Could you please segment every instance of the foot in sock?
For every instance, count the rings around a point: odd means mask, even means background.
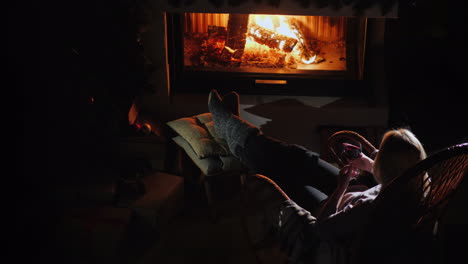
[[[237,153],[243,150],[246,139],[249,135],[261,133],[259,129],[253,125],[243,120],[237,115],[232,114],[223,103],[223,101],[215,89],[210,92],[209,98],[208,107],[213,117],[215,130],[218,136],[226,141],[231,152],[236,156],[241,156]],[[230,95],[233,99],[228,99],[234,101],[234,98],[238,101],[239,97],[237,93]]]
[[[242,120],[239,116],[231,115],[228,119],[224,121],[226,129],[226,137],[225,139],[231,152],[235,156],[239,158],[243,156],[240,152],[244,151],[245,143],[250,135],[258,134],[261,133],[259,129],[246,121]]]
[[[208,108],[210,112],[214,115],[221,115],[225,116],[229,115],[229,111],[226,107],[223,102],[223,100],[219,94],[216,89],[212,89],[209,94],[208,101]]]
[[[222,97],[222,102],[229,111],[233,114],[239,116],[240,114],[240,98],[239,94],[233,91],[227,94]]]
[[[208,104],[208,108],[213,117],[214,125],[215,130],[218,137],[226,140],[226,132],[227,134],[225,120],[228,120],[231,114],[229,110],[224,105],[221,97],[217,91],[214,89],[209,93]]]

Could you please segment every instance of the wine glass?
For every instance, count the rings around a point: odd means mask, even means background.
[[[353,160],[360,157],[362,152],[362,145],[358,142],[344,142],[343,141],[342,146],[341,158],[344,163],[348,164]],[[356,177],[360,174],[360,170],[356,168],[352,173],[353,173],[352,178]]]

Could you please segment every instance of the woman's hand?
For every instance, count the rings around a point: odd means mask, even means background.
[[[350,165],[346,165],[340,170],[338,178],[338,186],[344,187],[345,186],[347,187],[351,179],[355,176],[356,176],[357,172],[356,168],[355,168]]]
[[[364,154],[362,152],[360,156],[361,157],[351,160],[349,164],[352,167],[370,172],[371,174],[374,161]]]
[[[354,169],[350,165],[346,165],[340,170],[337,181],[337,186],[333,193],[330,195],[322,207],[318,209],[317,219],[324,219],[337,211],[337,207],[341,200],[344,193],[345,193],[353,174]]]

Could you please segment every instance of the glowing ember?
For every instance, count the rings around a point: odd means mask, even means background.
[[[314,62],[315,62],[317,55],[314,55],[313,57],[308,60],[304,59],[302,59],[302,62],[306,64],[310,64]]]

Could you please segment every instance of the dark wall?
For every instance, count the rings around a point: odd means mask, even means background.
[[[466,115],[467,111],[465,106],[467,77],[465,64],[466,60],[466,42],[462,36],[462,28],[466,23],[466,16],[462,14],[449,14],[448,1],[411,1],[400,6],[399,19],[390,21],[387,25],[386,42],[387,62],[386,66],[390,88],[389,92],[391,109],[390,126],[409,125],[425,146],[429,152],[434,151],[446,146],[465,140],[468,135],[466,124]],[[453,5],[450,10],[457,9]]]
[[[58,5],[44,13],[44,22],[45,50],[51,51],[41,54],[41,63],[45,66],[41,77],[49,83],[52,89],[48,101],[50,121],[47,125],[51,142],[53,167],[59,164],[68,164],[63,169],[67,167],[80,166],[88,169],[76,179],[83,183],[83,178],[95,172],[94,167],[112,168],[116,163],[118,138],[127,134],[130,128],[127,115],[132,103],[145,90],[145,60],[142,47],[139,42],[138,35],[143,23],[140,11],[133,1],[72,1],[62,6]],[[67,153],[67,155],[61,155],[57,153]],[[93,174],[91,178],[98,178]]]
[[[45,3],[15,3],[8,7],[8,48],[7,57],[9,89],[15,92],[20,101],[14,104],[12,108],[20,128],[15,137],[16,159],[13,176],[8,176],[8,194],[14,209],[11,215],[14,222],[12,243],[17,243],[22,253],[16,254],[17,258],[32,256],[41,264],[41,254],[47,254],[48,246],[53,244],[54,226],[60,219],[61,209],[69,204],[60,194],[74,195],[65,191],[78,186],[119,177],[114,173],[118,168],[118,138],[126,133],[128,126],[127,114],[133,100],[144,88],[144,61],[141,48],[137,40],[139,27],[141,23],[137,8],[131,5],[135,1],[67,1],[61,3],[54,1]]]

